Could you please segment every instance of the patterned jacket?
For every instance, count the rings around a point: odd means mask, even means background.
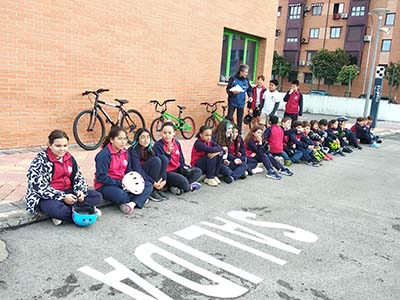
[[[52,199],[60,201],[63,201],[65,194],[63,191],[56,190],[50,186],[54,169],[53,163],[49,159],[46,150],[39,152],[32,162],[27,173],[28,181],[28,186],[27,193],[24,198],[27,206],[27,211],[33,214],[38,214],[38,205],[41,199]],[[73,163],[73,170],[71,176],[71,181],[74,193],[82,191],[86,197],[88,187],[86,182],[80,171],[74,158],[71,156]]]

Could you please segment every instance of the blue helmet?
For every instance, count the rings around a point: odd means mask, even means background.
[[[83,203],[76,203],[72,208],[72,216],[73,220],[76,225],[84,227],[92,225],[96,222],[98,216],[95,207],[89,204]]]

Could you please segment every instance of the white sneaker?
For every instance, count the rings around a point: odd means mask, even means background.
[[[100,209],[96,208],[95,207],[95,211],[99,219],[102,215],[102,213]]]
[[[265,170],[261,167],[259,167],[257,166],[256,168],[252,169],[252,173],[255,174],[263,173],[264,171]]]
[[[204,183],[205,183],[210,186],[213,187],[214,187],[218,186],[218,182],[213,178],[206,178],[205,180],[204,178]]]
[[[221,183],[220,179],[216,176],[215,175],[214,179],[218,184],[222,184]]]
[[[260,162],[256,165],[258,166],[256,167],[263,168],[263,166],[264,166],[262,162]]]
[[[134,208],[136,205],[136,204],[132,202],[130,202],[123,204],[119,205],[119,209],[125,214],[130,215],[134,212]]]
[[[62,220],[54,218],[52,218],[52,221],[55,226],[58,226],[62,224],[64,222]]]
[[[283,157],[279,156],[275,156],[274,158],[282,165],[284,165],[284,161]]]

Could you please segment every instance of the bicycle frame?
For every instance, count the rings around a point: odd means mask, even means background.
[[[173,121],[176,130],[191,130],[192,128],[190,125],[185,122],[179,117],[177,117],[167,112],[165,112],[161,114],[165,119],[171,121],[171,119],[178,123],[174,123]]]
[[[225,118],[225,117],[217,112],[213,112],[212,115],[213,117],[214,115],[215,120],[219,122],[223,121]]]

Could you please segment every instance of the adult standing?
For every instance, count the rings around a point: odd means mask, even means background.
[[[303,96],[301,92],[299,90],[299,81],[294,79],[291,83],[291,87],[283,99],[286,104],[285,108],[284,117],[288,116],[293,120],[291,121],[296,121],[300,115],[301,117],[303,113]]]
[[[245,64],[241,64],[237,72],[234,76],[229,79],[227,88],[226,89],[228,96],[228,112],[227,119],[233,122],[233,115],[236,109],[237,112],[236,115],[237,125],[240,135],[242,130],[242,124],[244,112],[244,108],[246,100],[246,93],[249,98],[248,101],[252,103],[252,87],[248,78],[249,66]],[[237,86],[237,89],[231,90],[231,89]]]

